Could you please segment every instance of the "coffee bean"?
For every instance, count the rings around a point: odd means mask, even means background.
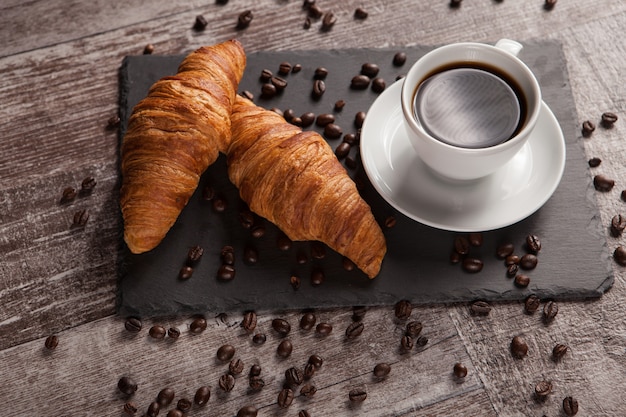
[[[530,283],[530,277],[524,274],[517,274],[514,279],[514,283],[517,287],[522,288],[526,288]]]
[[[540,251],[542,247],[541,242],[538,236],[531,234],[529,234],[526,238],[526,247],[529,252],[536,255]]]
[[[192,401],[186,398],[182,398],[178,400],[176,408],[184,413],[189,412],[187,411],[191,410],[193,404]]]
[[[407,56],[405,52],[400,51],[400,52],[395,53],[392,62],[394,66],[400,66],[404,65],[407,59]]]
[[[315,69],[314,74],[314,79],[321,80],[325,79],[327,76],[329,72],[325,67],[319,67]]]
[[[292,404],[294,397],[294,393],[291,389],[287,388],[283,388],[280,392],[277,399],[277,403],[280,408],[287,408]]]
[[[524,308],[526,313],[531,314],[532,314],[536,311],[537,311],[540,305],[540,299],[536,295],[532,294],[525,299]]]
[[[185,415],[186,414],[182,411],[176,408],[171,410],[167,413],[166,417],[184,417]]]
[[[75,227],[84,227],[88,221],[89,217],[89,212],[85,209],[83,209],[78,211],[74,214],[73,219],[72,226]]]
[[[318,268],[314,268],[311,273],[310,281],[313,286],[320,286],[325,280],[325,275],[322,269]]]
[[[543,310],[543,315],[542,317],[545,323],[549,323],[552,322],[558,313],[558,306],[556,302],[552,301],[549,301],[544,305]]]
[[[304,330],[308,330],[312,329],[316,322],[316,316],[313,312],[308,312],[304,314],[303,315],[300,320],[300,328]]]
[[[344,142],[340,143],[335,150],[335,154],[336,156],[339,160],[343,159],[349,154],[351,147],[348,143]]]
[[[62,196],[60,202],[62,204],[68,203],[72,201],[76,198],[77,194],[75,188],[71,187],[67,187],[62,191]]]
[[[322,367],[324,361],[322,357],[316,354],[314,354],[310,356],[307,362],[309,364],[313,365],[315,369],[318,369]]]
[[[618,116],[614,113],[610,112],[606,112],[601,115],[601,123],[603,127],[608,128],[612,128],[614,124],[618,119]]]
[[[379,363],[374,367],[373,372],[374,377],[380,380],[386,378],[389,374],[391,370],[391,366],[387,363]]]
[[[197,15],[193,26],[193,29],[197,31],[203,31],[206,27],[208,24],[208,22],[205,17],[201,15]]]
[[[258,411],[254,406],[250,405],[246,405],[238,410],[236,417],[257,417],[258,413]]]
[[[239,29],[244,29],[248,27],[253,19],[253,14],[251,10],[246,10],[238,15],[237,23],[236,28]]]
[[[142,323],[140,319],[135,317],[130,317],[126,319],[125,324],[125,329],[130,332],[133,333],[137,333],[141,331],[142,327]]]
[[[343,133],[342,129],[339,125],[332,123],[328,123],[324,128],[324,137],[328,139],[337,139],[341,137]]]
[[[623,232],[626,228],[626,217],[625,217],[620,214],[618,214],[612,217],[610,229],[612,237],[617,237],[621,236]]]
[[[175,391],[171,388],[168,387],[163,389],[158,393],[156,401],[161,406],[168,406],[173,400],[175,396]]]
[[[370,78],[373,78],[378,75],[379,71],[379,66],[373,63],[364,63],[361,68],[360,74],[364,75]]]
[[[255,265],[259,260],[259,256],[258,252],[256,248],[252,246],[246,246],[244,249],[243,259],[245,264],[250,265]]]
[[[356,90],[364,90],[368,88],[371,80],[368,76],[360,74],[360,75],[355,76],[351,79],[350,88]]]
[[[285,371],[285,378],[288,384],[293,385],[301,385],[304,379],[302,370],[296,367],[291,367]]]
[[[55,335],[49,335],[45,340],[44,345],[46,349],[51,350],[55,350],[58,345],[59,340],[57,336]]]
[[[424,336],[419,336],[415,341],[414,343],[416,347],[420,348],[426,346],[429,340],[428,337]]]
[[[462,256],[455,251],[453,250],[450,255],[449,259],[451,264],[457,264],[461,262],[462,258]]]
[[[594,123],[588,120],[584,122],[583,122],[582,126],[582,130],[581,130],[583,137],[590,137],[593,132],[594,132],[596,127]]]
[[[450,8],[459,8],[462,2],[462,0],[450,0],[449,5]]]
[[[332,28],[335,24],[337,20],[336,16],[335,15],[332,11],[330,11],[323,14],[322,20],[321,31],[328,31],[332,29]]]
[[[323,80],[314,80],[312,91],[312,97],[315,99],[320,99],[324,94],[326,90],[326,86]]]
[[[178,279],[181,280],[186,280],[192,277],[194,271],[192,267],[186,265],[182,267],[181,268],[178,275]]]
[[[169,328],[167,333],[169,338],[176,340],[177,339],[180,337],[180,331],[179,329],[175,327],[170,327],[172,328]]]
[[[201,259],[204,251],[202,247],[197,245],[192,247],[191,247],[188,252],[186,261],[189,266],[192,266],[198,263]]]
[[[391,228],[395,227],[396,223],[396,219],[395,216],[389,216],[385,218],[384,224],[386,228]]]
[[[622,266],[626,266],[626,248],[620,245],[614,250],[613,255],[615,262]]]
[[[474,258],[465,258],[462,262],[462,268],[467,272],[472,273],[476,273],[480,272],[483,268],[483,263],[480,259]]]
[[[121,120],[119,116],[117,115],[113,115],[115,116],[111,116],[107,121],[107,129],[112,130],[116,129],[119,127]]]
[[[117,385],[118,389],[124,394],[126,395],[130,395],[134,394],[137,390],[138,388],[137,384],[131,377],[125,376],[121,378],[120,378]]]
[[[242,360],[238,358],[230,361],[229,366],[229,371],[233,376],[238,375],[242,373],[244,368],[244,364]]]
[[[258,364],[254,364],[250,367],[249,376],[250,377],[259,376],[261,373],[262,369],[260,365]]]
[[[464,236],[459,236],[454,239],[454,249],[458,254],[462,255],[466,255],[469,253],[470,245],[469,240]]]
[[[519,256],[515,255],[510,255],[505,258],[505,265],[514,265],[512,264],[518,265],[520,261],[521,258]]]
[[[149,55],[153,53],[155,48],[153,44],[148,44],[144,47],[143,54],[145,55]]]
[[[400,349],[402,352],[406,352],[410,351],[413,347],[414,345],[414,341],[412,337],[407,335],[405,335],[401,337],[400,344]]]
[[[368,16],[368,12],[362,8],[360,7],[359,7],[355,9],[354,14],[354,18],[359,20],[363,20],[367,18]]]
[[[225,392],[229,392],[233,389],[235,384],[235,380],[233,376],[229,374],[224,374],[222,375],[221,375],[218,381],[218,386]]]
[[[243,90],[245,91],[240,92],[240,94],[242,97],[247,99],[251,101],[254,101],[254,94],[248,90]]]
[[[588,163],[589,167],[593,168],[598,167],[601,163],[602,162],[600,158],[596,157],[595,157],[588,159]]]
[[[553,358],[557,361],[562,359],[566,353],[568,349],[567,345],[561,344],[556,344],[554,347],[552,352]]]
[[[577,414],[578,412],[579,405],[577,400],[570,396],[568,396],[563,399],[562,406],[563,406],[563,410],[567,416],[573,416]]]
[[[303,24],[303,28],[307,30],[311,27],[311,19],[308,17],[306,17]]]
[[[199,334],[203,332],[207,327],[207,323],[205,318],[201,317],[196,317],[189,325],[189,331],[193,334]]]
[[[352,322],[346,329],[345,334],[348,339],[354,339],[361,335],[364,329],[364,324],[360,321],[356,321],[358,322]]]
[[[278,73],[282,75],[287,75],[291,72],[292,68],[292,67],[291,63],[284,61],[286,62],[282,62],[279,64]]]
[[[293,345],[291,341],[287,339],[284,339],[278,346],[276,352],[278,356],[282,358],[286,358],[290,356],[293,350]]]
[[[207,185],[203,187],[202,192],[202,196],[203,200],[208,201],[212,201],[215,196],[215,192],[214,188],[209,185]]]
[[[276,86],[270,82],[266,83],[264,83],[261,87],[261,98],[268,99],[270,99],[277,95],[278,90]]]
[[[453,367],[453,372],[456,378],[465,378],[467,375],[468,371],[466,366],[460,363],[455,363]]]
[[[479,316],[486,316],[490,314],[491,308],[490,304],[485,301],[478,300],[478,301],[473,302],[470,306],[470,312],[472,315]]]
[[[253,376],[249,378],[249,386],[252,390],[256,391],[260,391],[265,386],[265,382],[264,381],[261,377],[257,376]]]
[[[615,181],[601,174],[597,174],[599,175],[594,176],[593,181],[594,186],[596,190],[603,192],[606,192],[611,191],[615,184]]]
[[[226,209],[228,205],[227,201],[224,196],[220,195],[216,195],[212,200],[212,207],[215,212],[220,213],[224,212]]]
[[[133,416],[135,415],[138,409],[136,405],[135,404],[131,402],[126,402],[123,407],[123,411],[127,414]]]
[[[468,240],[471,246],[473,246],[478,247],[482,245],[483,241],[483,234],[478,232],[468,233]]]
[[[557,0],[544,0],[544,9],[548,11],[549,11],[553,9],[557,2]]]
[[[291,331],[291,327],[288,321],[284,320],[285,319],[275,318],[277,319],[273,319],[272,324],[271,322],[272,327],[279,335],[283,337],[287,335]]]
[[[507,266],[507,270],[506,275],[510,278],[512,278],[516,276],[519,270],[519,265],[517,264],[511,264]]]
[[[417,321],[412,321],[408,323],[407,324],[405,330],[405,334],[413,338],[417,337],[422,331],[423,327],[422,323]]]
[[[353,271],[356,267],[356,265],[348,258],[344,256],[343,258],[342,256],[342,266],[344,270],[349,271]]]
[[[316,119],[316,125],[322,127],[335,122],[335,116],[332,114],[328,113],[324,113],[319,115],[318,115]]]
[[[82,182],[81,183],[80,195],[83,196],[90,195],[93,190],[97,184],[96,180],[93,177],[89,176],[85,178],[84,178]]]
[[[349,395],[349,400],[354,403],[358,403],[363,402],[367,398],[367,394],[365,390],[360,388],[358,388],[350,390]]]
[[[167,332],[165,328],[163,326],[159,325],[153,325],[149,330],[149,336],[155,339],[160,340],[164,338]]]
[[[625,189],[621,191],[620,196],[621,200],[626,202],[626,189]]]
[[[277,94],[281,92],[287,87],[288,83],[286,80],[280,77],[276,76],[272,77],[270,81],[272,85],[276,87]]]
[[[515,336],[512,340],[510,346],[510,350],[513,357],[518,359],[522,359],[527,355],[528,351],[528,346],[521,336]]]
[[[338,112],[342,111],[346,104],[345,100],[341,99],[339,100],[337,100],[334,105],[334,111]]]
[[[356,128],[359,129],[362,127],[366,117],[366,112],[362,111],[360,111],[356,113],[354,119],[354,123],[353,123]]]
[[[511,243],[503,243],[498,246],[496,250],[496,256],[500,259],[504,259],[508,256],[514,253],[514,245]]]
[[[155,401],[151,403],[150,403],[148,407],[146,412],[146,416],[151,417],[155,417],[159,414],[161,407],[159,403]],[[169,412],[168,415],[169,417]]]
[[[217,272],[217,277],[219,280],[226,281],[230,281],[234,279],[235,277],[235,273],[236,271],[234,265],[222,264],[219,268]]]
[[[535,268],[537,266],[538,260],[537,256],[533,254],[524,254],[520,259],[519,265],[522,269],[527,270],[531,270]]]
[[[308,10],[308,16],[314,19],[318,19],[323,16],[323,12],[321,9],[318,5],[313,3],[307,8]]]
[[[303,113],[300,117],[301,121],[301,126],[303,127],[307,127],[311,126],[314,122],[316,118],[315,114],[312,112],[305,112],[307,113]]]
[[[263,69],[259,77],[259,81],[263,83],[267,83],[270,82],[270,81],[273,76],[273,72],[271,70],[267,69]]]
[[[319,323],[316,327],[316,334],[317,334],[321,336],[327,336],[331,333],[333,328],[331,324],[326,322],[321,322],[323,323]]]
[[[266,335],[263,333],[258,333],[254,335],[252,339],[253,343],[257,345],[261,345],[265,343],[266,339]]]
[[[310,398],[314,396],[317,390],[315,386],[311,384],[305,384],[300,390],[300,395],[306,397],[306,398]]]
[[[356,158],[354,156],[348,155],[345,159],[345,164],[347,168],[352,169],[356,169],[358,166]]]
[[[315,366],[310,363],[306,363],[304,368],[303,375],[305,380],[307,380],[311,379],[314,375],[316,371],[316,370]]]
[[[223,362],[226,362],[231,360],[234,356],[236,351],[235,347],[229,344],[225,344],[218,348],[216,355],[217,359]]]
[[[536,384],[535,389],[535,393],[536,399],[543,402],[552,391],[552,383],[548,381],[543,380]]]
[[[395,304],[394,309],[395,317],[401,320],[405,320],[409,318],[412,312],[412,306],[409,300],[400,300]]]

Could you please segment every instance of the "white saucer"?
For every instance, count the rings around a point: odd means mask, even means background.
[[[543,206],[556,189],[562,177],[565,165],[565,144],[563,134],[557,120],[547,105],[543,103],[540,115],[535,129],[528,141],[515,157],[492,175],[468,182],[458,182],[444,179],[431,171],[420,159],[410,143],[405,131],[400,100],[402,80],[394,83],[379,96],[368,111],[361,133],[361,156],[367,174],[378,193],[397,210],[412,219],[435,228],[461,232],[486,231],[508,226],[527,217]]]

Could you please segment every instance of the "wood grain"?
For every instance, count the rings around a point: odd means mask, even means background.
[[[401,329],[387,306],[369,310],[366,317],[366,332],[354,343],[346,343],[342,334],[351,317],[344,308],[319,313],[336,327],[326,340],[293,330],[294,354],[287,362],[278,361],[274,354],[277,338],[269,329],[269,321],[282,313],[264,312],[258,326],[268,332],[268,342],[262,347],[253,346],[238,327],[238,316],[224,322],[211,318],[207,332],[194,338],[185,331],[191,318],[162,319],[164,324],[179,326],[184,334],[178,341],[155,343],[146,336],[148,321],[140,335],[130,337],[114,314],[120,226],[117,204],[118,174],[118,137],[105,126],[117,109],[117,72],[124,55],[140,54],[149,42],[158,54],[182,54],[201,46],[237,36],[249,51],[436,44],[464,40],[493,41],[503,37],[526,39],[554,38],[562,42],[579,119],[597,122],[604,111],[613,111],[621,118],[613,129],[598,128],[590,139],[576,138],[589,156],[601,157],[603,163],[589,174],[602,173],[617,180],[613,191],[601,194],[590,188],[588,196],[599,204],[602,223],[607,225],[613,215],[625,211],[619,192],[626,187],[624,125],[626,119],[625,52],[626,3],[609,0],[559,2],[551,13],[542,9],[543,1],[464,1],[459,9],[449,9],[448,2],[380,1],[317,1],[324,10],[333,10],[339,20],[330,32],[320,32],[317,20],[308,31],[301,28],[305,17],[301,1],[243,0],[219,6],[212,2],[155,1],[103,2],[27,1],[8,0],[0,4],[0,98],[0,304],[0,397],[11,405],[12,415],[120,415],[124,400],[114,386],[121,375],[131,374],[141,386],[134,398],[142,413],[161,387],[171,384],[182,396],[191,397],[198,386],[208,382],[213,392],[207,413],[232,416],[245,403],[256,403],[262,415],[294,415],[303,407],[315,415],[421,416],[460,415],[562,415],[561,398],[571,394],[580,400],[580,415],[615,416],[622,414],[621,393],[626,391],[626,314],[622,303],[626,296],[624,268],[614,265],[615,286],[598,301],[563,303],[555,322],[546,327],[538,314],[525,316],[519,303],[498,304],[487,318],[470,316],[465,305],[415,308],[412,317],[422,321],[430,341],[425,350],[401,356],[396,350]],[[260,394],[248,394],[240,377],[233,393],[220,395],[215,382],[225,368],[213,359],[216,347],[229,340],[235,343],[244,363],[262,362],[267,385]],[[325,365],[313,379],[319,390],[312,400],[297,399],[287,411],[280,411],[274,402],[287,364],[302,364],[311,352],[324,352]],[[92,195],[68,205],[58,204],[63,188],[78,185],[88,175],[99,181]],[[530,345],[528,357],[515,361],[507,350],[511,337],[521,333]],[[536,402],[531,393],[540,378],[552,379],[555,389],[544,404]],[[369,375],[374,362],[392,361],[392,373],[386,381],[374,382]],[[351,407],[345,398],[351,386],[364,385],[369,397],[360,407]],[[256,17],[245,31],[234,30],[237,14],[249,8]],[[459,360],[469,367],[469,376],[460,384],[451,377],[451,366]],[[70,227],[74,212],[86,208],[91,215],[84,230]],[[549,355],[555,343],[566,343],[570,348],[561,362],[553,362]],[[43,350],[43,339],[50,333],[59,333],[60,346],[52,353]],[[203,33],[190,29],[197,14],[203,14],[210,23]],[[355,21],[351,14],[359,5],[370,13],[365,21]],[[608,235],[607,244],[611,251],[625,240]],[[300,313],[292,312],[283,314],[295,325]],[[205,415],[205,410],[194,409],[190,415]]]

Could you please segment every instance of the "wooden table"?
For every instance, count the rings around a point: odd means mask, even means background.
[[[504,415],[563,416],[562,399],[571,395],[579,401],[579,416],[624,416],[623,395],[626,390],[626,290],[624,268],[614,264],[615,286],[599,300],[563,302],[553,324],[543,325],[540,314],[524,315],[522,303],[496,304],[488,317],[471,316],[467,305],[415,306],[411,319],[422,321],[429,344],[404,355],[397,350],[404,326],[389,306],[369,308],[364,319],[365,331],[358,339],[346,343],[344,331],[352,319],[351,308],[317,312],[318,320],[331,323],[335,329],[327,338],[297,329],[301,312],[259,312],[258,329],[268,334],[267,343],[257,347],[239,326],[241,315],[209,315],[207,331],[193,336],[187,329],[192,317],[144,319],[142,332],[134,335],[125,330],[124,319],[115,315],[117,269],[121,246],[117,199],[119,184],[117,135],[106,123],[117,112],[118,70],[124,55],[139,54],[151,43],[155,54],[179,54],[237,36],[249,51],[437,44],[468,40],[492,42],[504,36],[524,40],[550,38],[562,42],[580,124],[587,119],[597,121],[605,110],[621,117],[613,129],[598,129],[590,139],[578,138],[588,156],[603,159],[598,170],[617,181],[612,193],[595,193],[604,225],[626,208],[619,194],[626,186],[625,95],[626,47],[626,1],[560,1],[551,12],[544,10],[542,0],[515,1],[467,0],[454,10],[446,1],[317,1],[322,10],[333,10],[338,21],[329,32],[319,32],[319,21],[304,31],[302,1],[270,0],[215,2],[168,0],[111,2],[103,0],[86,2],[5,0],[0,7],[0,156],[0,395],[6,415],[34,416],[121,415],[126,400],[137,404],[141,416],[162,388],[169,386],[176,390],[176,399],[193,397],[198,386],[209,385],[213,394],[206,408],[194,406],[188,415],[235,415],[244,404],[256,405],[260,415],[296,416],[304,408],[313,416]],[[287,367],[304,365],[311,354],[319,354],[326,360],[310,382],[318,389],[311,399],[298,395],[286,411],[275,405]],[[246,365],[232,392],[222,393],[216,381],[228,368],[214,358],[218,346],[231,342]],[[292,324],[293,355],[283,361],[274,354],[279,338],[271,329],[271,320],[280,316]],[[78,185],[89,175],[98,181],[93,194],[68,205],[58,204],[63,188]],[[153,341],[146,333],[154,323],[182,330],[179,340]],[[265,386],[259,393],[248,390],[247,371],[253,363],[261,364]],[[517,361],[508,350],[514,335],[522,335],[529,345],[528,357]],[[130,400],[116,389],[119,378],[130,375],[140,386]],[[535,385],[543,379],[553,382],[553,391],[543,403],[534,398]],[[371,371],[378,362],[390,362],[392,371],[385,381],[375,381]],[[238,14],[250,8],[255,16],[248,30],[234,30]],[[71,228],[74,212],[87,208],[90,217],[84,229]],[[367,398],[362,404],[350,404],[347,393],[354,388],[366,389]],[[552,360],[552,349],[558,342],[570,347],[561,361]],[[459,380],[452,376],[453,365],[458,362],[468,367],[468,376]],[[45,338],[56,333],[59,346],[51,352],[43,347]],[[209,20],[202,33],[192,29],[197,14]],[[607,229],[607,248],[612,252],[625,239],[611,237]],[[352,18],[358,6],[370,13],[362,22]]]

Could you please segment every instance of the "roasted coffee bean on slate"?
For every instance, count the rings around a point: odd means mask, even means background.
[[[276,94],[277,90],[276,86],[271,83],[267,82],[269,83],[264,83],[261,87],[261,97],[265,99],[269,99],[273,98]]]
[[[366,117],[366,112],[362,111],[360,111],[356,113],[354,119],[354,126],[358,129],[360,129],[362,127]]]
[[[626,248],[620,245],[614,250],[613,255],[615,262],[622,266],[626,266]]]
[[[531,314],[537,311],[540,305],[540,299],[536,295],[532,294],[525,299],[524,308],[526,312],[527,313]]]
[[[526,247],[529,252],[536,255],[540,251],[542,247],[540,238],[538,236],[531,234],[529,234],[526,238]]]
[[[474,302],[470,305],[470,311],[472,315],[481,316],[488,316],[491,310],[491,305],[485,301],[479,300]]]
[[[185,265],[179,270],[178,279],[181,280],[187,280],[192,277],[193,273],[193,268],[187,265]]]
[[[300,320],[300,328],[304,330],[310,330],[315,326],[316,322],[316,315],[312,312],[308,312],[303,314]]]
[[[229,372],[233,375],[238,375],[242,373],[244,368],[244,364],[242,360],[238,358],[236,359],[232,359],[229,364]]]
[[[182,398],[178,400],[176,408],[185,413],[189,411],[190,411],[193,405],[192,401],[186,398]]]
[[[267,69],[263,69],[260,74],[259,79],[261,82],[266,83],[270,81],[273,76],[273,72],[271,70]]]
[[[240,325],[242,328],[248,332],[251,332],[256,328],[257,324],[257,314],[253,311],[248,311],[243,314],[243,319]]]
[[[360,74],[360,75],[355,76],[351,79],[350,88],[356,90],[363,90],[368,88],[370,84],[370,79],[368,76]]]
[[[556,302],[552,301],[549,301],[544,304],[543,311],[543,318],[544,322],[549,323],[553,321],[558,313],[558,306]]]
[[[163,326],[159,325],[153,325],[149,330],[149,336],[153,338],[154,339],[160,340],[164,338],[167,333],[166,329]]]
[[[57,335],[50,335],[45,339],[44,346],[49,350],[53,350],[57,348],[59,340]]]
[[[314,286],[318,286],[322,284],[325,280],[325,276],[324,271],[320,268],[314,268],[311,272],[310,280],[312,285]]]
[[[202,317],[197,317],[190,323],[189,328],[190,332],[194,334],[198,334],[203,332],[207,328],[207,324],[206,320]]]
[[[530,278],[528,275],[522,274],[517,274],[514,279],[514,283],[517,287],[522,288],[526,288],[530,283]]]
[[[277,93],[282,91],[288,86],[288,82],[284,79],[280,77],[275,76],[273,77],[272,77],[270,81],[272,85],[276,86]]]
[[[232,375],[227,373],[220,376],[219,381],[218,379],[218,384],[221,389],[226,392],[231,392],[234,387],[235,383],[235,379]]]
[[[386,378],[389,374],[391,370],[391,366],[387,363],[382,362],[384,363],[379,363],[374,367],[373,371],[373,375],[378,379],[382,379]]]
[[[280,408],[287,408],[292,404],[294,397],[294,393],[291,389],[287,388],[283,388],[278,394],[277,403]]]
[[[120,378],[118,382],[117,386],[120,392],[127,395],[131,395],[135,393],[136,392],[138,388],[137,384],[131,377],[125,376],[121,378]]]
[[[516,276],[519,270],[519,265],[517,264],[511,264],[507,266],[507,268],[506,275],[511,278],[512,278]]]
[[[455,363],[453,367],[453,372],[456,378],[465,378],[467,375],[468,371],[466,366],[461,363]]]
[[[174,339],[175,340],[179,338],[180,336],[180,331],[179,329],[175,327],[172,327],[168,329],[167,334],[170,339]]]
[[[127,414],[133,416],[135,415],[138,409],[136,405],[137,404],[135,404],[131,402],[126,402],[123,407],[123,411]]]
[[[284,61],[286,62],[282,62],[279,64],[278,73],[282,75],[287,75],[291,72],[292,68],[292,67],[291,63]]]
[[[285,378],[288,384],[293,385],[298,385],[302,384],[303,380],[304,380],[303,371],[300,369],[296,367],[291,367],[285,371]]]
[[[531,270],[535,268],[537,266],[538,260],[537,256],[533,254],[524,254],[520,259],[519,265],[522,269],[527,270]]]
[[[314,122],[316,118],[315,114],[312,112],[305,112],[300,116],[301,122],[301,124],[303,128],[311,126]]]
[[[577,414],[579,408],[578,401],[574,398],[570,396],[568,396],[563,399],[562,406],[563,406],[563,410],[567,416],[573,416]]]
[[[349,154],[351,147],[348,143],[344,142],[340,143],[335,150],[335,154],[336,156],[339,160],[343,159]]]
[[[202,387],[198,388],[194,396],[194,402],[199,406],[203,406],[207,404],[210,398],[211,391],[209,386],[200,386]]]
[[[161,390],[157,395],[157,398],[156,400],[160,406],[168,406],[173,400],[175,396],[175,392],[172,388],[166,387]]]
[[[504,259],[509,256],[513,254],[514,250],[514,245],[511,243],[503,243],[499,245],[498,246],[496,250],[496,256],[501,259]]]
[[[329,72],[325,67],[319,67],[315,69],[314,74],[314,78],[320,80],[322,80],[326,78]]]
[[[462,255],[466,255],[469,253],[470,245],[469,240],[464,236],[457,236],[454,240],[454,249],[458,254]]]
[[[364,324],[360,321],[356,321],[351,323],[350,324],[346,329],[345,334],[348,339],[354,339],[361,335],[364,329]]]
[[[626,228],[626,217],[625,217],[620,214],[618,214],[612,217],[610,228],[611,234],[613,237],[620,237]]]
[[[378,75],[380,69],[379,66],[373,63],[364,63],[361,68],[361,74],[366,76],[370,78],[373,78]]]
[[[584,138],[585,137],[590,137],[591,135],[595,130],[595,124],[588,120],[583,122],[581,132]]]
[[[413,338],[416,338],[422,332],[423,326],[421,322],[417,321],[412,321],[408,323],[407,324],[405,328],[405,334]]]
[[[323,131],[324,135],[327,139],[338,139],[342,136],[343,132],[342,128],[338,125],[334,123],[330,123],[325,126]]]
[[[345,100],[341,99],[335,102],[334,107],[333,106],[334,111],[338,112],[342,111],[346,104]]]
[[[392,62],[394,66],[400,66],[404,65],[407,59],[407,56],[405,52],[400,51],[400,52],[395,53]]]
[[[126,319],[125,324],[125,329],[130,332],[135,333],[137,333],[141,331],[142,327],[142,321],[138,318],[134,317],[130,317]]]
[[[226,264],[222,264],[219,268],[217,274],[217,278],[222,281],[230,281],[234,279],[236,274],[235,266]]]
[[[330,323],[324,322],[320,323],[316,326],[316,334],[317,334],[321,336],[328,336],[332,331],[333,327]]]
[[[480,272],[483,268],[484,265],[482,260],[475,258],[466,258],[462,260],[462,268],[467,272],[472,273],[476,273]]]
[[[556,344],[553,348],[552,354],[554,359],[558,361],[562,359],[567,352],[568,351],[568,347],[566,345],[562,344]]]
[[[317,390],[317,389],[314,385],[310,384],[304,384],[300,390],[300,395],[301,395],[307,398],[310,398],[314,396]]]
[[[414,341],[412,337],[407,335],[403,335],[400,341],[400,347],[401,351],[406,352],[410,351],[413,347],[414,345]]]
[[[548,395],[552,392],[552,383],[548,381],[544,380],[543,380],[536,384],[535,389],[535,395],[538,400],[541,401],[545,400]]]
[[[478,232],[468,233],[468,240],[471,246],[478,247],[482,245],[483,241],[483,234]]]
[[[236,350],[234,346],[229,344],[225,344],[218,348],[218,349],[216,353],[216,356],[219,360],[223,362],[227,362],[231,360],[234,356],[236,352]]]
[[[317,116],[316,121],[316,125],[322,127],[335,122],[335,117],[333,114],[327,113],[322,113]]]
[[[258,413],[258,412],[257,408],[251,405],[246,405],[239,409],[236,415],[236,417],[257,417]]]
[[[401,320],[405,320],[409,318],[412,312],[412,306],[409,300],[400,300],[395,304],[394,309],[395,317]]]
[[[358,388],[350,390],[349,395],[349,399],[351,402],[358,403],[365,401],[367,397],[367,393],[364,389]]]
[[[518,359],[522,359],[527,355],[528,351],[528,346],[521,336],[514,336],[510,344],[510,349],[512,356]]]
[[[201,259],[203,255],[204,251],[202,247],[198,245],[191,247],[188,252],[186,261],[188,265],[192,266],[198,263]]]
[[[258,391],[264,388],[265,384],[264,380],[259,376],[253,376],[249,378],[249,386],[252,390],[257,391]]]
[[[278,346],[276,352],[279,357],[286,358],[290,356],[293,350],[293,345],[291,341],[287,339],[284,339]]]
[[[277,319],[273,319],[271,324],[273,329],[281,336],[286,336],[291,330],[291,326],[288,321],[285,320],[280,318],[275,318]]]
[[[252,246],[246,246],[244,249],[243,259],[245,264],[250,265],[255,265],[259,260],[259,256],[258,252],[256,248]]]
[[[254,101],[254,94],[248,90],[245,90],[240,93],[240,94],[242,97],[247,99],[251,101]]]
[[[615,123],[618,119],[618,116],[614,113],[610,112],[606,112],[601,115],[601,123],[603,127],[608,128],[612,128]]]
[[[599,174],[593,177],[593,183],[596,190],[603,192],[606,192],[611,191],[615,184],[614,180],[609,178],[604,175],[600,174]]]
[[[320,99],[324,94],[326,90],[326,86],[324,81],[320,79],[318,79],[313,82],[312,95],[313,99]]]
[[[395,216],[389,216],[385,218],[384,223],[385,227],[388,228],[394,228],[397,222]]]

